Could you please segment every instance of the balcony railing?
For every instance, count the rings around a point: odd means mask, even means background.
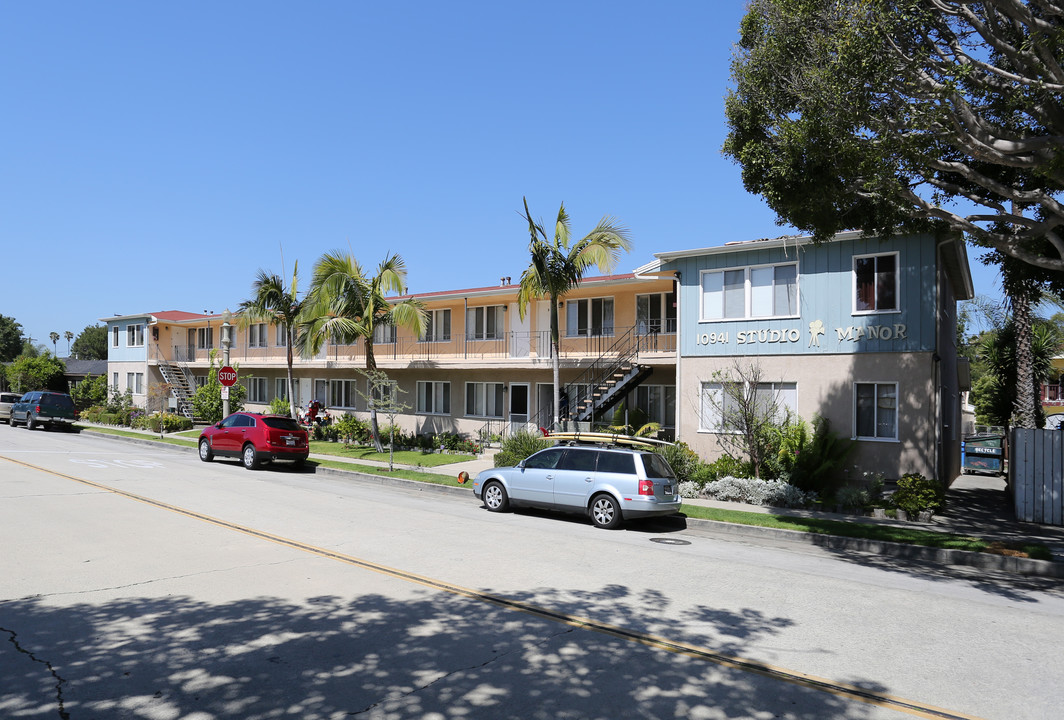
[[[379,361],[413,362],[452,360],[551,358],[552,352],[549,331],[524,332],[512,331],[493,337],[464,337],[455,335],[427,340],[400,338],[395,342],[374,342],[374,356]],[[610,334],[567,336],[560,337],[560,357],[564,359],[583,359],[610,354],[618,338],[633,334],[640,336],[641,353],[670,354],[676,350],[676,334],[648,332],[643,328],[616,327]],[[286,361],[286,348],[282,346],[253,347],[237,342],[230,348],[230,362],[246,362],[284,365]],[[363,364],[365,359],[364,341],[350,344],[328,344],[315,356],[303,360],[296,352],[295,363],[321,361]],[[183,363],[207,363],[211,349],[187,345],[176,345],[171,348],[172,356],[166,360]],[[159,358],[154,347],[152,357]],[[221,349],[215,348],[220,359]]]
[[[1044,406],[1064,406],[1064,385],[1041,385],[1041,404]]]

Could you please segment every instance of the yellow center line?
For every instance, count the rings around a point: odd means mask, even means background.
[[[949,710],[762,662],[719,653],[707,648],[669,639],[483,592],[402,570],[234,523],[89,480],[38,466],[8,457],[0,456],[9,462],[85,485],[93,488],[283,546],[438,590],[578,628],[585,629],[674,653],[710,662],[722,666],[756,674],[871,705],[887,708],[917,717],[950,720],[982,720],[975,716]]]

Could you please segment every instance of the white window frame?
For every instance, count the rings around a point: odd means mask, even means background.
[[[287,336],[285,326],[282,324],[275,324],[275,347],[287,347]]]
[[[466,330],[465,337],[469,340],[495,340],[504,338],[505,310],[505,305],[472,306],[466,309]]]
[[[213,349],[213,328],[209,327],[196,327],[196,335],[197,339],[196,344],[196,348],[202,350],[208,350]]]
[[[265,404],[270,402],[267,378],[256,376],[245,378],[244,384],[247,391],[247,402],[261,404]]]
[[[142,347],[145,343],[145,326],[141,323],[134,323],[126,326],[126,330],[127,342],[126,347]]]
[[[397,343],[397,329],[395,325],[387,324],[377,324],[374,329],[374,344],[388,345]]]
[[[897,314],[901,312],[900,305],[901,301],[900,292],[900,255],[898,251],[879,253],[871,253],[853,256],[851,270],[852,315],[861,315]],[[875,259],[876,267],[874,274],[876,278],[875,299],[876,309],[858,309],[858,296],[857,265],[859,260]],[[894,308],[879,309],[880,303],[878,281],[878,259],[892,256],[894,259]]]
[[[637,332],[644,334],[675,334],[677,329],[676,300],[676,291],[636,294],[636,324]],[[652,298],[658,298],[660,305],[656,317],[652,313]],[[640,319],[640,306],[646,304],[646,319]]]
[[[357,381],[348,379],[330,379],[329,384],[329,398],[328,407],[333,407],[353,410],[356,408],[357,388]]]
[[[274,397],[284,400],[288,400],[287,393],[287,377],[283,377],[279,378],[275,378],[274,389]]]
[[[495,382],[465,382],[465,394],[466,404],[465,411],[466,417],[501,419],[505,416],[506,402],[506,388],[505,383]]]
[[[572,299],[565,302],[565,316],[566,322],[565,337],[569,338],[586,337],[611,337],[615,334],[616,320],[616,305],[614,297],[610,296]],[[581,306],[585,307],[584,313],[587,323],[582,332],[579,322]],[[593,332],[596,328],[594,316],[596,303],[601,303],[599,307],[598,332]],[[607,306],[609,311],[607,320]]]
[[[268,347],[268,332],[266,323],[256,323],[248,326],[247,331],[247,346],[250,348],[264,348]]]
[[[852,439],[863,441],[899,443],[899,418],[900,414],[899,401],[899,383],[887,381],[855,381],[853,385],[853,430]],[[875,435],[859,435],[859,399],[858,390],[859,386],[872,386],[874,394],[874,413],[872,420]],[[892,435],[880,434],[880,411],[881,403],[888,399],[892,399],[894,404],[893,411]],[[880,387],[885,388],[891,388],[893,392],[892,398],[888,395],[881,396]]]
[[[116,392],[119,388],[119,374],[117,371],[112,373],[112,387]]]
[[[427,323],[424,336],[421,339],[422,342],[449,342],[451,338],[452,327],[451,320],[451,308],[445,308],[443,309],[431,310],[427,312]]]
[[[787,262],[701,270],[699,282],[699,316],[701,322],[721,322],[782,319],[796,318],[800,316],[800,274],[797,260]],[[776,295],[775,270],[785,267],[794,267],[794,296],[792,313],[778,314],[774,305]],[[769,287],[773,303],[773,314],[754,314],[755,297],[758,293],[753,283],[754,274],[766,270],[773,270],[773,282]],[[724,284],[727,274],[742,273],[743,310],[741,315],[727,315],[726,301],[728,292]],[[714,282],[711,290],[707,290],[707,278],[714,278],[719,275],[719,283]],[[719,292],[719,303],[711,300]],[[712,304],[713,310],[709,309]]]
[[[450,381],[417,381],[417,414],[450,416]]]
[[[739,430],[728,430],[723,427],[723,420],[716,407],[722,403],[718,400],[716,404],[710,402],[706,396],[707,391],[719,396],[724,394],[724,383],[709,381],[701,383],[701,391],[699,397],[699,433],[734,434]],[[758,383],[758,389],[763,387],[774,394],[777,405],[790,411],[791,415],[797,418],[797,403],[798,394],[797,381],[781,381],[779,382],[766,382]],[[793,389],[793,404],[786,398],[781,402],[780,393]],[[729,396],[723,396],[723,402],[727,404]]]
[[[112,347],[116,348],[120,347],[120,328],[117,324],[112,327]]]

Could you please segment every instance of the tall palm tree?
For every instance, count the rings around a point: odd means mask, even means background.
[[[70,330],[64,332],[64,337],[68,344],[68,358],[71,352],[70,345],[71,342],[75,336]]]
[[[406,292],[406,265],[400,255],[392,254],[379,264],[375,275],[368,275],[351,254],[336,251],[323,255],[316,263],[310,288],[299,323],[302,337],[302,352],[309,356],[318,352],[326,340],[341,344],[350,344],[362,339],[365,348],[366,371],[377,371],[374,349],[375,333],[378,327],[387,326],[401,327],[421,336],[426,329],[426,314],[423,304],[415,299],[389,300],[390,292],[400,296]],[[375,404],[371,402],[369,407],[372,433],[377,452],[382,451]]]
[[[521,276],[518,298],[518,309],[522,320],[526,316],[528,304],[535,299],[547,297],[550,305],[550,326],[553,372],[553,426],[557,428],[559,420],[560,372],[559,321],[558,315],[559,299],[578,286],[587,270],[594,265],[601,272],[608,274],[618,262],[622,251],[628,252],[632,247],[628,232],[614,217],[604,216],[591,232],[575,243],[572,242],[569,217],[563,203],[559,209],[555,224],[553,240],[549,240],[543,225],[532,220],[526,198],[524,198],[524,217],[529,226],[531,263]]]
[[[244,328],[253,323],[267,322],[282,327],[285,333],[287,370],[287,392],[290,416],[295,418],[296,414],[293,373],[293,349],[297,343],[297,319],[302,308],[302,303],[298,297],[298,260],[294,266],[290,285],[286,287],[281,277],[260,269],[252,286],[253,298],[242,302],[238,307],[240,315],[239,326]]]
[[[50,340],[53,342],[53,355],[57,358],[57,351],[56,344],[60,337],[59,333],[53,331],[49,333]]]

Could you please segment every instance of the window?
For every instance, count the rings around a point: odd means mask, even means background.
[[[417,386],[417,412],[425,414],[450,414],[450,382],[440,382],[418,381]]]
[[[268,343],[267,326],[265,323],[248,325],[248,347],[252,348],[259,347],[266,348]]]
[[[797,263],[741,268],[718,271],[704,271],[701,276],[702,301],[701,308],[701,320],[709,320],[790,317],[798,315]]]
[[[717,433],[737,431],[728,420],[740,412],[743,399],[751,397],[745,393],[751,388],[740,388],[739,383],[702,383],[699,431]],[[776,382],[774,383],[759,383],[753,387],[753,400],[762,406],[762,412],[767,411],[774,403],[776,411],[775,418],[781,422],[788,413],[792,415],[797,415],[797,385],[793,382]]]
[[[451,310],[449,309],[429,311],[427,314],[427,324],[423,341],[432,342],[449,341],[451,336]]]
[[[126,389],[134,394],[143,394],[143,373],[126,373]]]
[[[504,328],[504,322],[503,305],[493,306],[468,308],[466,312],[466,339],[498,339],[503,336]]]
[[[379,324],[374,327],[374,344],[395,344],[397,335],[395,325]]]
[[[287,386],[287,378],[275,378],[275,391],[274,396],[279,399],[286,400],[288,399]]]
[[[112,387],[116,392],[119,387],[119,373],[114,371],[112,379]]]
[[[119,327],[116,325],[112,327],[112,346],[116,348],[119,347],[119,343],[120,331]],[[117,380],[115,384],[117,388]]]
[[[143,324],[132,324],[127,326],[127,347],[136,347],[143,346],[145,341]]]
[[[614,325],[614,303],[612,298],[593,298],[566,301],[566,336],[570,337],[585,336],[608,336],[613,335]]]
[[[329,406],[343,408],[355,408],[357,390],[356,381],[352,380],[330,380]]]
[[[676,314],[676,292],[636,295],[636,320],[637,332],[642,334],[655,333],[675,333],[677,325]]]
[[[391,403],[396,392],[397,382],[393,380],[389,380],[385,383],[379,383],[375,384],[367,381],[369,388],[369,393],[375,403],[379,405],[387,405]]]
[[[896,383],[856,383],[855,388],[855,437],[859,439],[883,439],[896,440],[898,436],[898,416],[897,399],[898,391]]]
[[[487,417],[502,418],[504,413],[504,383],[488,383],[466,382],[466,406],[465,411],[467,416],[476,417]]]
[[[285,327],[282,323],[275,326],[276,331],[275,338],[275,347],[287,347],[287,335]]]
[[[654,385],[644,385],[637,386],[634,406],[646,414],[646,422],[654,422],[663,427],[674,427],[676,386]]]
[[[213,328],[208,327],[204,328],[196,328],[197,338],[197,349],[209,349],[213,348]]]
[[[207,385],[207,376],[201,375],[195,375],[194,378],[195,385],[197,389],[203,387]]]
[[[261,377],[250,377],[245,380],[245,384],[248,393],[247,397],[247,401],[251,403],[269,403],[267,378]]]
[[[880,255],[854,257],[854,313],[892,312],[898,310],[898,292],[897,253]]]

